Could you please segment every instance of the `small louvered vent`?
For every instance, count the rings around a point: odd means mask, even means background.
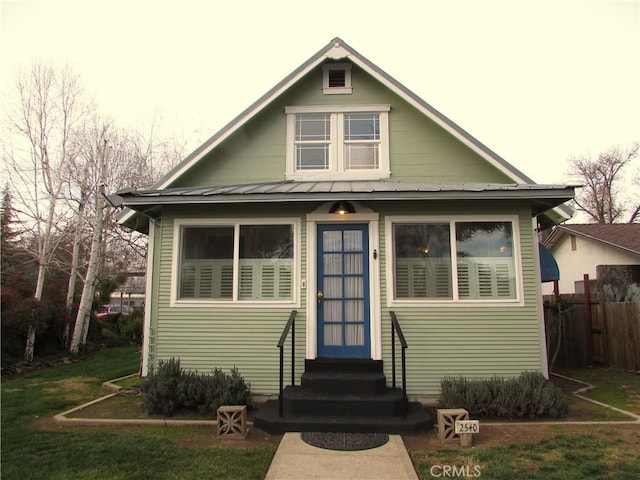
[[[330,63],[323,66],[323,94],[352,94],[351,63],[340,63],[338,64]]]
[[[346,74],[345,70],[329,70],[328,74],[329,88],[343,87],[347,86],[346,85]]]

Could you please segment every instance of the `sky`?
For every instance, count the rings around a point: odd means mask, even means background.
[[[17,69],[37,61],[73,67],[102,112],[126,128],[148,129],[154,121],[161,123],[164,133],[186,139],[190,152],[335,37],[340,38],[539,184],[567,182],[568,160],[571,156],[596,155],[612,146],[627,147],[640,139],[640,1],[460,2],[381,2],[371,1],[277,2],[112,2],[2,1],[0,7],[2,98],[11,92]]]

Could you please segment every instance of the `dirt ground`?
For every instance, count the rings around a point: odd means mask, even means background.
[[[509,425],[488,425],[481,422],[480,433],[473,437],[473,447],[490,447],[516,444],[535,443],[560,435],[571,436],[592,435],[609,440],[616,439],[630,449],[640,453],[640,423],[623,425],[564,425],[560,424],[552,425],[531,424]],[[218,445],[248,447],[269,444],[277,445],[281,441],[282,435],[271,435],[259,429],[250,427],[246,438],[218,438],[213,426],[191,426],[187,427],[165,427],[169,429],[182,429],[180,436],[170,435],[177,444],[184,447],[203,448]],[[411,452],[427,452],[441,449],[458,448],[459,440],[453,439],[443,443],[438,437],[436,428],[416,435],[403,436],[404,443]],[[57,425],[50,416],[33,421],[33,427],[47,430],[69,428]],[[146,428],[143,425],[138,427],[119,427],[118,430]]]
[[[618,439],[629,448],[640,452],[640,423],[629,425],[604,425],[600,424],[580,425],[542,424],[533,422],[525,424],[490,425],[488,420],[481,421],[480,433],[473,436],[473,443],[476,447],[508,445],[526,443],[537,443],[545,439],[558,435],[576,436],[585,434],[598,436],[609,440]],[[178,435],[170,435],[178,444],[188,447],[206,447],[215,445],[242,446],[248,447],[264,444],[278,444],[282,436],[272,435],[251,427],[245,439],[217,438],[214,426],[190,426],[188,427],[166,427],[186,430]],[[114,397],[83,410],[71,416],[90,418],[153,418],[144,412],[141,398]],[[456,448],[460,441],[456,439],[441,443],[436,428],[418,435],[404,436],[404,441],[408,449],[415,452],[426,452],[446,448]],[[590,404],[580,399],[570,407],[573,412],[565,419],[569,421],[600,420],[611,420],[607,417],[597,418],[594,410],[587,408]],[[573,392],[582,385],[556,379],[556,383],[567,392]],[[65,428],[55,425],[52,419],[41,418],[37,423],[37,427],[46,429],[53,428]],[[203,418],[196,415],[180,413],[173,418]],[[253,418],[253,413],[250,409],[248,417],[250,423]],[[629,419],[623,416],[615,419]],[[124,427],[128,428],[145,428],[143,427]]]
[[[559,435],[573,436],[584,435],[592,435],[608,439],[618,439],[631,449],[640,452],[640,424],[628,425],[546,425],[535,424],[515,425],[486,425],[481,422],[480,433],[473,436],[473,446],[478,447],[488,447],[517,444],[534,443]],[[403,436],[404,442],[409,450],[425,452],[446,448],[457,448],[459,441],[454,439],[442,443],[435,429],[430,432],[412,436]]]

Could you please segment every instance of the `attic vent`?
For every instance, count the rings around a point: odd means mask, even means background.
[[[329,88],[341,87],[345,87],[346,75],[345,70],[329,70],[328,75]]]
[[[351,75],[351,64],[347,63],[324,64],[323,68],[323,94],[352,94]]]

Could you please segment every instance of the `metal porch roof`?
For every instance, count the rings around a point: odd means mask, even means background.
[[[140,190],[122,190],[116,194],[122,206],[143,212],[151,207],[166,205],[242,203],[269,202],[351,200],[377,200],[398,201],[402,200],[471,199],[512,199],[516,198],[533,200],[535,215],[561,204],[573,198],[574,187],[569,185],[511,184],[467,183],[435,183],[415,181],[388,180],[371,181],[285,181],[247,184]]]

